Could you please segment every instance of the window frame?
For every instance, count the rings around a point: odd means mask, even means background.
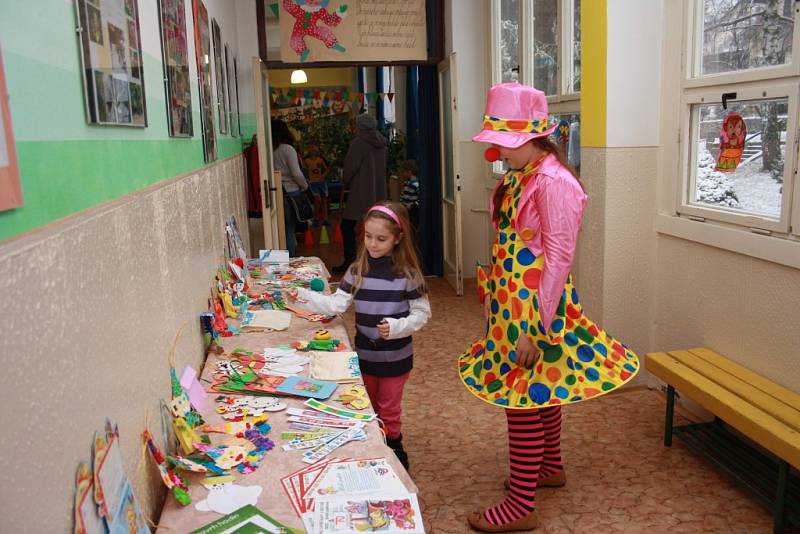
[[[655,228],[659,234],[667,235],[800,269],[800,180],[797,175],[800,152],[800,59],[800,4],[795,4],[792,64],[730,73],[696,76],[702,50],[695,47],[697,42],[702,43],[698,13],[702,13],[702,0],[690,0],[685,2],[665,4],[662,21],[661,108],[659,171]],[[749,93],[751,89],[768,90],[768,96],[779,96],[775,90],[782,86],[789,86],[788,96],[796,102],[793,110],[789,104],[781,215],[788,205],[789,213],[783,220],[789,223],[785,232],[764,227],[765,217],[740,212],[729,218],[728,210],[706,207],[686,210],[687,183],[689,172],[690,148],[694,143],[690,129],[691,101],[708,92],[719,94],[733,90]],[[787,186],[786,173],[791,173],[793,184]]]
[[[557,4],[557,34],[556,39],[558,44],[557,81],[557,94],[547,96],[549,115],[580,114],[580,91],[569,93],[563,91],[564,87],[570,87],[574,58],[572,44],[574,33],[573,17],[575,0],[555,0]],[[534,54],[534,24],[533,17],[535,0],[518,0],[518,79],[520,83],[533,86],[534,73],[531,67]],[[502,82],[502,64],[500,39],[501,35],[501,0],[491,0],[489,6],[490,72],[492,85]],[[495,161],[492,165],[493,174],[500,175],[504,173],[501,163]]]

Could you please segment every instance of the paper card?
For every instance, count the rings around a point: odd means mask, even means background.
[[[313,399],[309,399],[305,403],[306,406],[323,413],[340,417],[363,421],[372,421],[376,416],[376,414],[363,414],[350,411],[333,407]]]
[[[260,533],[281,534],[301,534],[302,530],[293,528],[285,525],[265,514],[252,505],[247,505],[191,533],[192,534],[256,534]]]
[[[311,410],[307,410],[295,407],[292,407],[287,410],[287,415],[298,416],[315,418],[324,419],[329,419],[333,421],[340,421],[344,419],[342,416],[326,413],[319,411]]]
[[[288,263],[290,259],[288,250],[265,249],[259,250],[259,260],[263,263]]]
[[[262,493],[263,488],[257,485],[249,486],[241,486],[230,482],[232,483],[215,484],[210,487],[208,496],[195,504],[195,508],[199,511],[211,511],[222,514],[229,514],[247,505],[255,505],[258,500],[258,496]]]
[[[360,534],[366,531],[379,531],[385,534],[424,534],[421,513],[416,495],[407,493],[390,493],[374,494],[367,497],[347,497],[341,496],[320,498],[315,502],[313,524],[316,532],[323,534]]]
[[[303,454],[302,462],[311,464],[315,463],[334,451],[338,448],[350,441],[358,439],[365,432],[360,428],[351,428],[324,444]]]
[[[137,501],[130,483],[126,481],[119,509],[109,529],[109,534],[150,534],[150,530],[145,521],[140,511]]]
[[[190,402],[198,412],[203,412],[209,396],[198,380],[197,372],[192,367],[188,366],[184,368],[179,381],[181,385],[187,393]]]
[[[350,351],[329,352],[317,351],[312,351],[311,355],[310,376],[316,379],[337,381],[342,383],[349,382],[358,382],[361,378],[361,373],[357,353]]]
[[[319,419],[321,418],[312,418],[300,416],[288,416],[287,421],[291,423],[299,423],[307,425],[312,425],[320,427],[329,427],[348,428],[362,425],[362,424],[354,420],[341,419],[338,421],[331,418]]]
[[[277,391],[284,394],[323,399],[328,398],[335,390],[338,386],[338,383],[317,380],[298,376],[293,376],[288,378],[278,387]]]
[[[372,459],[333,463],[326,466],[323,472],[314,482],[308,490],[307,496],[312,496],[317,498],[328,495],[357,494],[371,494],[385,492],[401,493],[407,491],[404,485],[391,466],[385,458]]]
[[[117,436],[113,436],[103,457],[95,468],[95,482],[99,487],[103,497],[105,516],[108,520],[115,518],[122,504],[128,480],[125,472]]]
[[[244,331],[261,330],[267,329],[272,330],[279,331],[288,329],[291,323],[292,314],[281,310],[255,310],[249,313],[253,316],[247,323],[242,323],[241,329]]]
[[[106,529],[104,521],[97,513],[97,507],[93,497],[93,474],[88,464],[84,463],[80,463],[76,475],[76,487],[74,509],[74,534],[106,534]]]

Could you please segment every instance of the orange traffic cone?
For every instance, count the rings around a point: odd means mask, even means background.
[[[330,241],[328,233],[325,225],[322,225],[321,228],[320,233],[319,244],[322,245],[326,245],[330,243]]]
[[[313,246],[314,244],[314,239],[312,230],[310,225],[309,225],[304,235],[304,245],[307,246]]]
[[[343,243],[343,235],[341,229],[340,224],[337,223],[335,229],[333,241],[335,243]]]

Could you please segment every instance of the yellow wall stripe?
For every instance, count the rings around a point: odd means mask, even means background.
[[[580,101],[581,123],[581,145],[585,147],[606,147],[607,81],[607,0],[592,0],[581,2],[581,97]]]

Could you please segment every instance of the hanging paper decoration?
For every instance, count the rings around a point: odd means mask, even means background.
[[[742,155],[744,150],[746,137],[746,125],[743,119],[739,113],[732,112],[727,115],[723,121],[720,136],[720,149],[717,166],[715,170],[722,172],[734,172],[740,163]]]
[[[562,119],[558,124],[557,130],[556,128],[555,133],[555,139],[559,144],[561,148],[563,154],[567,154],[567,148],[569,143],[570,131],[570,124],[568,120]]]

